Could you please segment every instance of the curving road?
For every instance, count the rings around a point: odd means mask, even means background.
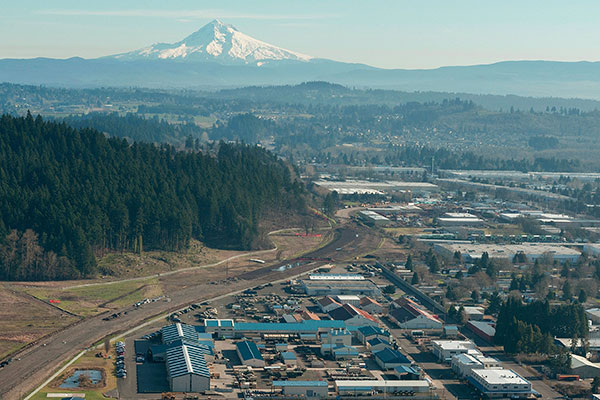
[[[42,342],[27,349],[13,357],[13,362],[0,370],[0,399],[7,400],[19,399],[38,386],[56,370],[59,365],[72,358],[83,350],[107,336],[126,331],[157,315],[176,310],[194,302],[201,301],[252,287],[262,283],[287,278],[314,269],[327,261],[316,261],[281,271],[274,271],[279,267],[290,263],[290,260],[274,265],[266,266],[250,272],[238,275],[239,280],[218,285],[208,282],[198,285],[191,286],[169,293],[170,302],[161,301],[147,304],[137,309],[129,307],[123,309],[127,314],[110,321],[102,321],[103,315],[89,318],[56,333]],[[361,249],[361,241],[368,236],[368,229],[351,224],[335,229],[333,240],[325,246],[303,256],[303,258],[345,260],[350,258]]]

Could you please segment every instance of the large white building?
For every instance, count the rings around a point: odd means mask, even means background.
[[[326,398],[328,395],[328,385],[326,381],[295,381],[288,380],[284,381],[273,381],[273,389],[281,389],[283,396],[296,396],[299,398]]]
[[[440,361],[445,362],[450,362],[453,356],[460,354],[475,354],[473,355],[481,354],[473,342],[467,340],[463,341],[457,340],[435,340],[431,342],[432,344],[432,352]]]
[[[454,372],[461,377],[469,377],[474,369],[498,369],[502,368],[501,362],[493,357],[488,357],[481,354],[457,354],[452,357],[451,362],[451,366]]]
[[[525,398],[530,397],[532,391],[530,383],[512,370],[502,369],[474,369],[468,379],[471,384],[486,397],[491,398]]]
[[[166,363],[167,371],[167,375],[171,391],[178,392],[203,392],[210,389],[210,373],[203,355],[199,349],[193,346],[181,345],[183,346],[172,347],[167,350],[167,358]]]
[[[454,243],[450,244],[442,243],[435,243],[434,250],[440,254],[449,257],[453,257],[456,252],[460,252],[463,261],[467,262],[471,262],[482,257],[483,253],[487,253],[489,258],[506,259],[512,261],[517,253],[521,253],[525,255],[528,260],[532,262],[547,255],[553,259],[562,263],[568,261],[575,263],[581,255],[579,251],[563,246],[554,244],[536,243],[512,244],[485,244],[463,243]]]
[[[437,317],[429,313],[413,301],[407,298],[399,298],[394,304],[395,308],[388,315],[403,329],[409,329],[413,330],[424,329],[441,330],[443,327],[443,322]]]

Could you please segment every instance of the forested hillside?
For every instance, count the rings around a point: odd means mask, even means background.
[[[139,141],[151,143],[167,143],[176,145],[185,142],[186,138],[191,137],[195,138],[200,137],[202,133],[202,129],[196,125],[191,123],[179,124],[170,124],[165,121],[155,117],[148,119],[129,113],[124,116],[120,116],[116,113],[107,114],[103,113],[91,113],[83,115],[75,115],[64,118],[64,121],[69,125],[75,128],[93,128],[109,135],[128,139],[132,141]]]
[[[303,186],[291,176],[289,168],[272,154],[258,147],[222,143],[215,148],[214,154],[179,152],[170,146],[128,142],[118,138],[107,138],[96,130],[87,129],[77,130],[63,123],[49,122],[28,115],[20,118],[4,115],[0,122],[0,279],[18,280],[63,279],[93,275],[96,267],[95,253],[106,249],[115,250],[163,249],[174,250],[185,248],[192,236],[215,246],[250,249],[258,229],[258,218],[265,207],[299,209],[303,207]]]

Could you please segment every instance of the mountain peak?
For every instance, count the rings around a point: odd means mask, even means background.
[[[310,61],[312,57],[275,46],[253,38],[241,32],[231,25],[223,23],[220,19],[215,19],[177,43],[159,43],[137,50],[108,57],[124,60],[152,59],[198,61],[203,62],[211,61],[226,64],[253,64],[260,66],[269,62],[282,61],[294,61],[305,62]]]

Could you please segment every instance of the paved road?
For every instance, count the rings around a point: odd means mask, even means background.
[[[282,271],[274,271],[277,267],[288,264],[290,260],[273,266],[267,266],[239,276],[241,280],[215,286],[209,282],[184,288],[169,294],[171,302],[160,301],[147,304],[138,309],[128,308],[123,309],[127,314],[110,321],[103,321],[101,316],[90,318],[57,333],[44,342],[29,348],[14,357],[12,363],[0,370],[0,398],[4,400],[19,399],[39,385],[60,365],[87,347],[109,335],[125,331],[141,323],[148,318],[183,307],[188,304],[254,286],[258,284],[281,279],[313,269],[326,261],[314,262]],[[360,242],[370,231],[356,225],[347,225],[336,229],[334,239],[327,245],[304,256],[318,259],[331,257],[340,260],[350,259],[355,251],[360,253]],[[343,247],[340,252],[335,250]]]

